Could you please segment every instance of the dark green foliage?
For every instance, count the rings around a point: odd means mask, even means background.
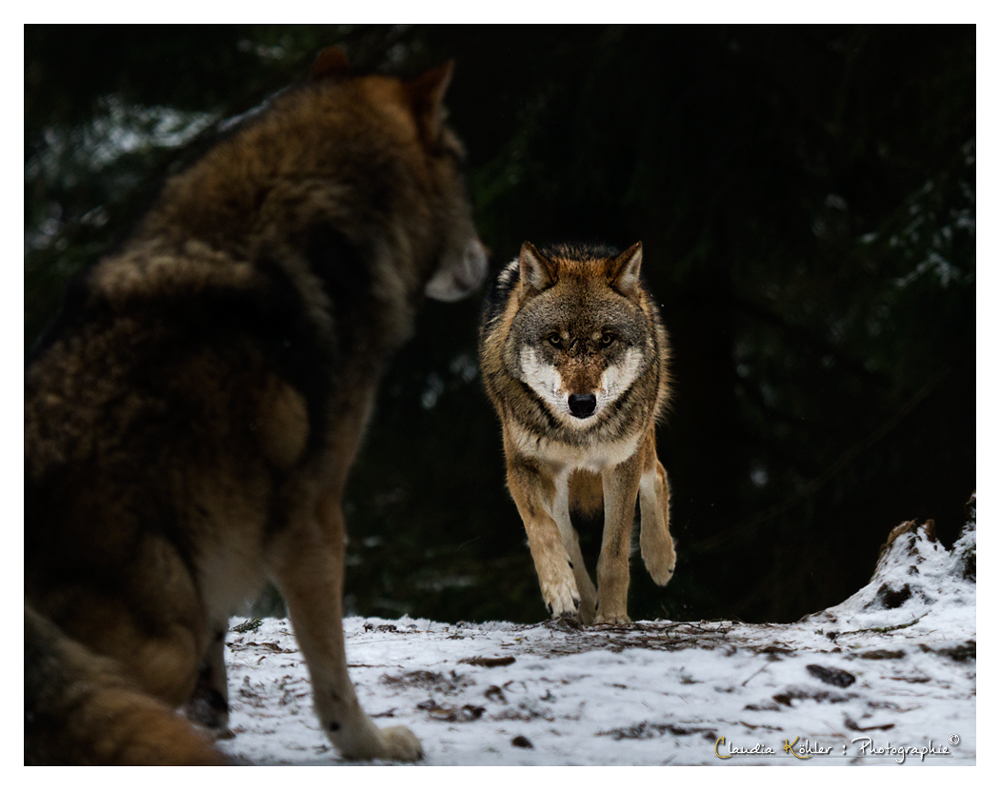
[[[661,591],[635,562],[630,607],[632,618],[739,617],[748,620],[791,619],[838,602],[867,582],[888,529],[904,520],[933,518],[945,543],[956,538],[975,478],[975,29],[971,27],[360,27],[258,26],[109,28],[28,26],[25,35],[25,329],[28,346],[53,317],[65,279],[123,236],[167,174],[210,144],[217,121],[244,111],[305,72],[320,47],[339,41],[362,70],[392,69],[412,74],[454,56],[457,67],[448,98],[451,121],[469,148],[469,181],[483,238],[502,266],[526,239],[539,244],[568,240],[644,243],[644,278],[660,300],[674,347],[677,396],[658,443],[673,486],[672,527],[679,549],[678,575]],[[461,620],[537,620],[546,616],[516,510],[505,490],[499,428],[474,369],[478,305],[428,303],[417,334],[387,377],[349,493],[349,605],[360,614]],[[596,559],[600,526],[581,532],[584,554]]]

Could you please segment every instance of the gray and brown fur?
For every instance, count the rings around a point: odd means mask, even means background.
[[[641,514],[640,548],[644,563],[656,583],[664,586],[674,574],[675,552],[669,529],[669,484],[656,454],[655,430],[670,397],[668,337],[654,301],[640,281],[641,243],[621,253],[607,246],[561,245],[539,250],[526,241],[518,258],[500,272],[486,300],[480,331],[480,360],[485,386],[502,422],[508,486],[522,517],[545,603],[553,617],[574,616],[586,623],[628,623],[627,606],[630,540],[638,497]],[[595,587],[585,567],[570,512],[598,512],[603,506],[604,528]]]
[[[270,578],[281,591],[312,680],[315,710],[325,731],[345,758],[417,760],[422,748],[412,733],[401,727],[379,730],[362,711],[347,673],[342,626],[345,525],[341,504],[347,475],[360,443],[381,374],[394,351],[409,338],[423,297],[458,299],[479,285],[486,268],[460,171],[462,148],[441,117],[450,64],[409,82],[386,76],[352,77],[339,50],[325,50],[305,83],[276,96],[268,107],[167,183],[156,206],[122,249],[98,261],[71,285],[62,314],[31,355],[25,381],[25,475],[26,763],[220,763],[221,755],[173,712],[194,697],[193,709],[222,727],[227,715],[223,640],[228,617]]]

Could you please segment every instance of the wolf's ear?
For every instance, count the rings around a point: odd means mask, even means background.
[[[350,66],[346,55],[339,47],[330,46],[323,49],[318,55],[312,67],[310,74],[310,79],[315,80],[327,77],[347,76],[350,72]]]
[[[606,271],[609,281],[614,289],[623,295],[631,297],[636,293],[640,285],[639,274],[642,258],[642,242],[637,242],[615,258],[609,260],[606,265]]]
[[[558,278],[556,270],[552,262],[543,257],[530,242],[524,241],[519,255],[520,277],[527,287],[536,291],[542,291],[554,285]]]
[[[410,101],[414,116],[426,141],[434,141],[438,138],[444,121],[443,98],[451,79],[454,62],[450,60],[441,66],[430,70],[405,84],[405,88]]]

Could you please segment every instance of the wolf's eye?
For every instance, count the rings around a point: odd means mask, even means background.
[[[616,340],[616,336],[610,332],[604,332],[601,337],[600,343],[601,348],[606,348],[612,344]]]
[[[548,342],[554,347],[559,348],[562,346],[562,340],[561,336],[557,333],[550,333],[547,338]]]

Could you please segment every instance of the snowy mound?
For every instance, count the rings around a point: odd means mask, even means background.
[[[409,619],[348,618],[345,622],[350,670],[363,706],[380,726],[406,725],[421,738],[429,765],[698,764],[968,764],[976,762],[975,510],[973,498],[970,522],[950,553],[934,539],[933,524],[904,523],[890,533],[870,583],[842,603],[791,624],[651,621],[625,626],[580,627],[560,621],[527,626],[508,623],[448,624]],[[308,674],[287,620],[267,619],[230,633],[227,654],[232,711],[230,736],[219,745],[238,761],[261,763],[339,763],[312,716]]]
[[[881,551],[873,577],[868,584],[841,604],[805,618],[802,622],[828,625],[843,622],[853,629],[891,630],[919,626],[918,632],[947,634],[959,639],[975,628],[976,576],[976,540],[975,499],[970,500],[970,519],[950,553],[935,539],[933,523],[906,522],[893,529]]]

